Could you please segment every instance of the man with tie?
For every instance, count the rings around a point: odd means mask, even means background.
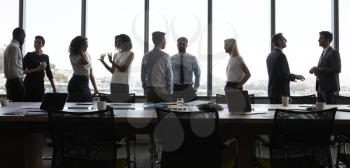
[[[173,55],[171,58],[172,67],[174,76],[173,80],[174,82],[174,94],[179,93],[188,94],[195,93],[200,85],[200,76],[201,72],[196,57],[186,52],[187,45],[189,40],[185,37],[181,37],[177,39],[178,54]],[[195,80],[193,82],[193,75],[195,76]]]
[[[25,93],[25,88],[23,80],[24,79],[23,68],[23,62],[22,64],[23,57],[21,48],[24,43],[26,35],[24,30],[19,27],[14,29],[12,34],[13,38],[11,42],[6,48],[4,52],[4,72],[6,80],[6,85],[5,83],[6,88],[7,96],[8,99],[13,101],[14,102],[20,102],[24,101]]]
[[[334,103],[334,99],[333,95],[338,93],[340,89],[339,78],[339,74],[341,71],[341,61],[339,52],[331,47],[330,44],[332,42],[333,36],[331,32],[327,31],[321,31],[319,34],[319,45],[324,49],[321,55],[317,66],[312,67],[309,72],[316,76],[316,82],[317,100],[323,102],[330,104]]]
[[[166,101],[170,101],[171,95],[173,91],[173,76],[170,56],[166,53],[161,50],[165,48],[166,43],[165,34],[164,32],[157,31],[152,33],[152,40],[154,44],[154,49],[145,54],[142,60],[141,71],[141,76],[142,86],[145,92],[148,102],[154,102],[154,103]]]

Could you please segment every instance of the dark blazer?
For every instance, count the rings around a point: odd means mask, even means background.
[[[322,69],[320,71],[317,75],[316,73],[317,78],[316,83],[316,89],[317,91],[330,92],[335,92],[340,90],[339,78],[339,74],[341,71],[341,61],[339,52],[331,47],[329,47],[329,48],[323,56],[321,54],[321,56],[318,63],[318,67]]]
[[[268,95],[270,99],[272,98],[279,99],[283,96],[290,96],[290,81],[295,81],[296,77],[297,76],[291,73],[290,72],[289,65],[286,57],[282,51],[282,50],[278,48],[274,48],[268,56],[266,60],[269,79],[268,86]]]

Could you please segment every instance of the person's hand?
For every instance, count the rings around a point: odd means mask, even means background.
[[[108,58],[110,62],[114,61],[112,59],[112,53],[108,53]]]
[[[101,60],[99,61],[104,62],[104,58],[106,55],[106,53],[102,53],[104,54],[101,54],[99,59],[97,60]]]
[[[299,80],[304,81],[305,80],[304,76],[300,75],[296,75],[296,79]]]
[[[41,64],[37,66],[34,70],[36,72],[37,71],[41,71],[45,69],[45,65]]]
[[[316,66],[315,66],[313,67],[309,70],[310,75],[311,74],[314,74],[318,72],[319,70],[320,69]]]
[[[53,88],[53,91],[51,92],[56,93],[56,88]]]

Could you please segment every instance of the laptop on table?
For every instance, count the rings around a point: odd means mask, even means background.
[[[251,104],[248,94],[248,91],[244,90],[243,91],[239,90],[228,90],[226,91],[225,92],[226,98],[229,111],[229,112],[233,113],[238,112],[250,112],[252,111]]]
[[[63,110],[66,101],[68,97],[68,93],[46,93],[41,103],[40,108],[30,108],[27,112],[26,114],[29,115],[27,114],[42,112],[46,113],[46,111],[50,109],[57,110]]]

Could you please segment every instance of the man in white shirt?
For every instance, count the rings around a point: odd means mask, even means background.
[[[24,79],[23,68],[22,62],[23,58],[21,47],[23,44],[26,36],[25,31],[21,28],[19,27],[14,29],[12,34],[13,38],[11,42],[6,48],[4,52],[4,70],[5,76],[7,80],[6,83],[6,87],[7,97],[8,99],[13,101],[14,102],[19,102],[24,101],[25,89],[23,79]]]
[[[170,56],[166,53],[161,50],[165,48],[166,41],[165,38],[165,33],[157,31],[152,33],[152,40],[155,46],[153,50],[145,54],[142,60],[141,75],[142,86],[145,91],[147,98],[147,102],[157,102],[168,101],[172,93],[173,89],[173,76]]]

